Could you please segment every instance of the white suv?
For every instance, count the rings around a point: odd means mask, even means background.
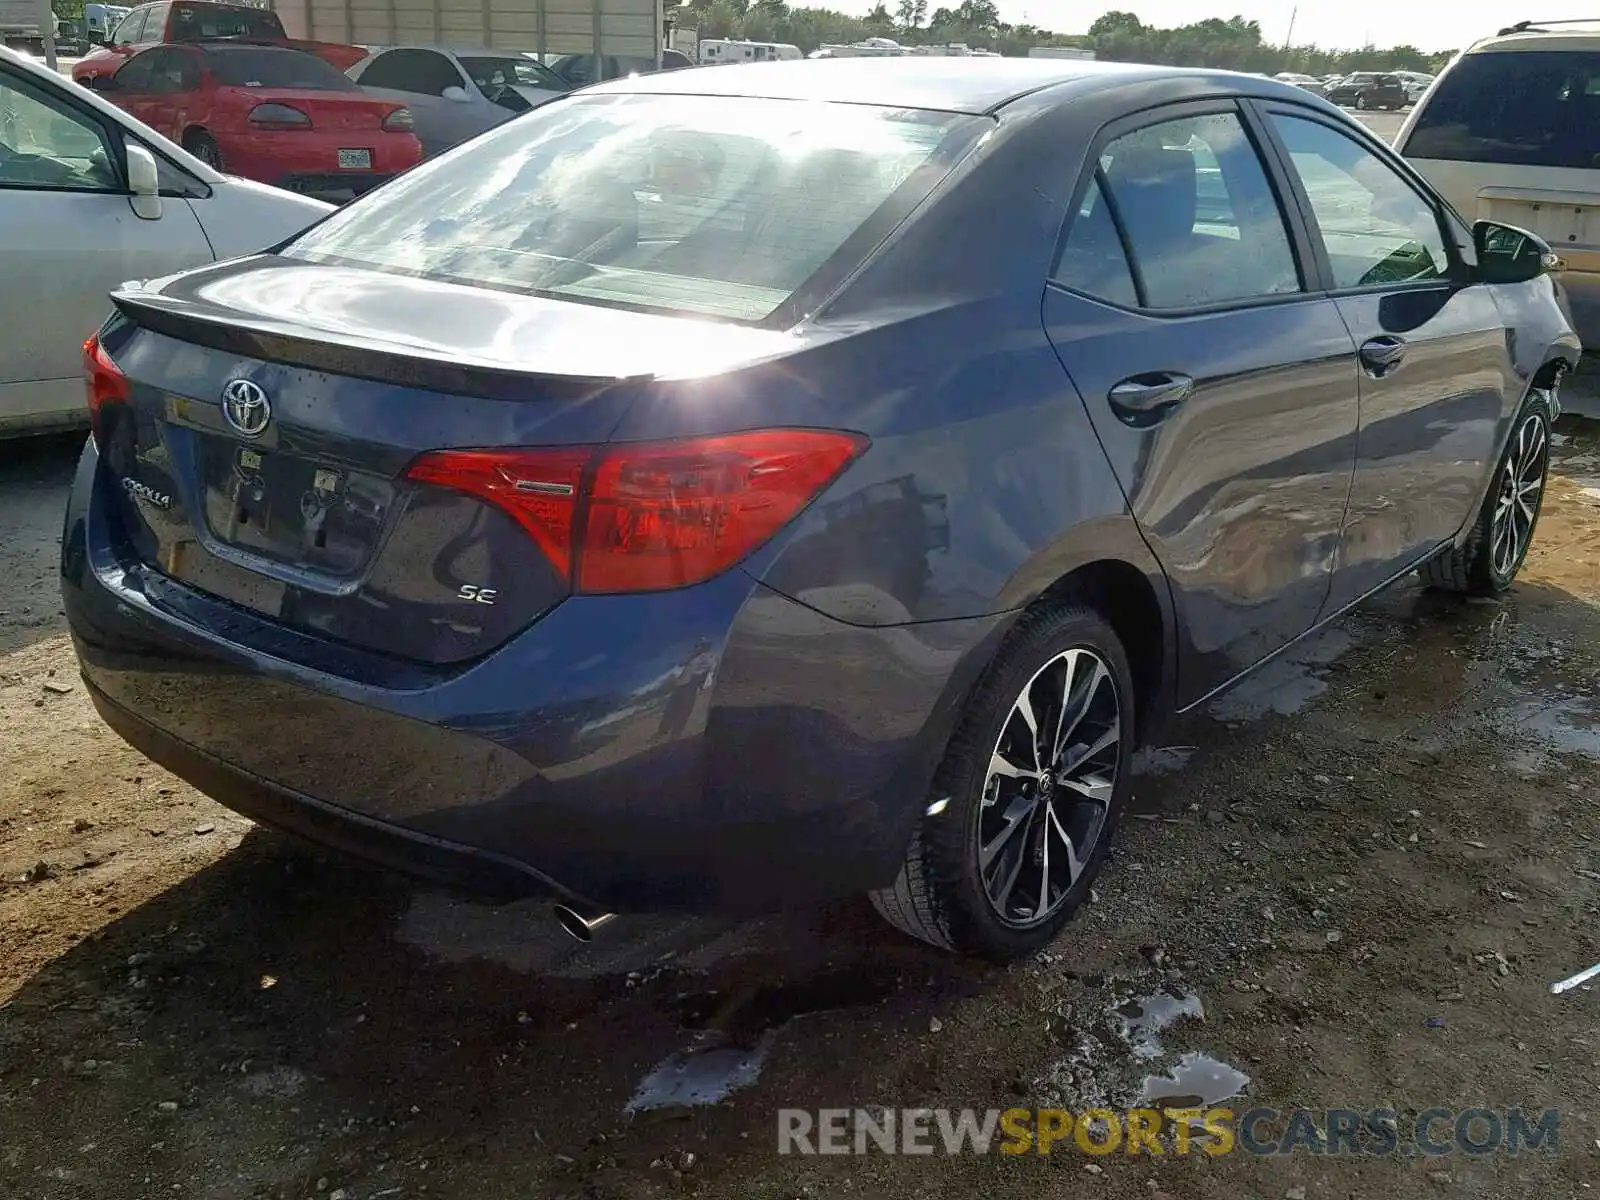
[[[1394,145],[1452,204],[1469,223],[1483,218],[1527,229],[1541,235],[1566,262],[1560,278],[1568,291],[1574,324],[1585,345],[1600,348],[1600,21],[1524,22],[1471,46],[1452,61],[1404,123]]]

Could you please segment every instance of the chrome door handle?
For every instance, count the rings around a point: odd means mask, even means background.
[[[1390,335],[1383,335],[1367,340],[1360,348],[1361,359],[1371,375],[1382,375],[1398,366],[1405,356],[1407,347],[1403,339]]]
[[[1158,422],[1189,397],[1195,383],[1190,376],[1169,372],[1152,372],[1131,377],[1113,386],[1108,393],[1108,402],[1118,417],[1130,426],[1143,427]]]

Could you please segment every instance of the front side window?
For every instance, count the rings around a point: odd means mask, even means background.
[[[485,94],[491,96],[505,87],[526,87],[549,91],[563,91],[567,89],[563,80],[543,65],[529,58],[517,56],[495,57],[473,56],[461,56],[459,60],[466,73]]]
[[[135,10],[122,20],[110,40],[115,45],[127,45],[136,44],[141,38],[143,28],[152,10],[145,8]]]
[[[112,191],[120,187],[110,148],[100,126],[56,96],[21,78],[0,72],[0,188],[79,191]]]
[[[283,251],[294,257],[601,304],[755,322],[771,317],[836,258],[858,261],[948,172],[956,154],[989,123],[978,118],[849,104],[688,96],[618,96],[581,99],[548,106],[477,139],[468,148],[408,173],[369,199],[340,210]]]
[[[1219,113],[1162,122],[1119,137],[1107,145],[1100,160],[1100,178],[1127,241],[1147,307],[1162,309],[1204,306],[1297,292],[1300,282],[1285,223],[1261,161],[1237,114]]]
[[[1592,169],[1600,166],[1600,51],[1502,51],[1465,55],[1440,78],[1417,117],[1402,152],[1407,158]]]
[[[1317,121],[1274,113],[1271,118],[1301,180],[1323,240],[1337,288],[1356,288],[1440,278],[1449,271],[1449,261],[1436,210],[1390,165],[1351,137]]]

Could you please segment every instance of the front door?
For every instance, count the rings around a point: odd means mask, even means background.
[[[121,143],[94,113],[71,102],[68,97],[0,64],[0,279],[7,281],[0,293],[0,427],[16,429],[75,420],[83,415],[81,344],[110,314],[109,291],[127,280],[162,275],[211,260],[210,247],[192,210],[183,199],[167,199],[159,220],[143,220],[133,213],[121,175]]]
[[[1385,583],[1458,533],[1482,501],[1504,418],[1507,351],[1503,322],[1488,286],[1473,283],[1449,250],[1440,211],[1396,166],[1363,140],[1308,109],[1268,108],[1266,122],[1283,147],[1339,312],[1356,343],[1360,362],[1361,417],[1356,472],[1328,612],[1343,607]]]
[[[1333,302],[1306,289],[1308,246],[1302,230],[1288,221],[1239,108],[1221,103],[1150,112],[1109,130],[1065,241],[1043,306],[1048,333],[1085,403],[1142,531],[1170,580],[1179,627],[1179,700],[1189,705],[1312,627],[1329,589],[1353,466],[1358,409],[1354,346]]]

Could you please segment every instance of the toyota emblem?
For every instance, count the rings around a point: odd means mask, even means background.
[[[222,410],[227,423],[237,432],[247,438],[257,438],[266,430],[271,418],[271,406],[267,396],[261,387],[248,379],[234,379],[225,386],[222,393]]]

